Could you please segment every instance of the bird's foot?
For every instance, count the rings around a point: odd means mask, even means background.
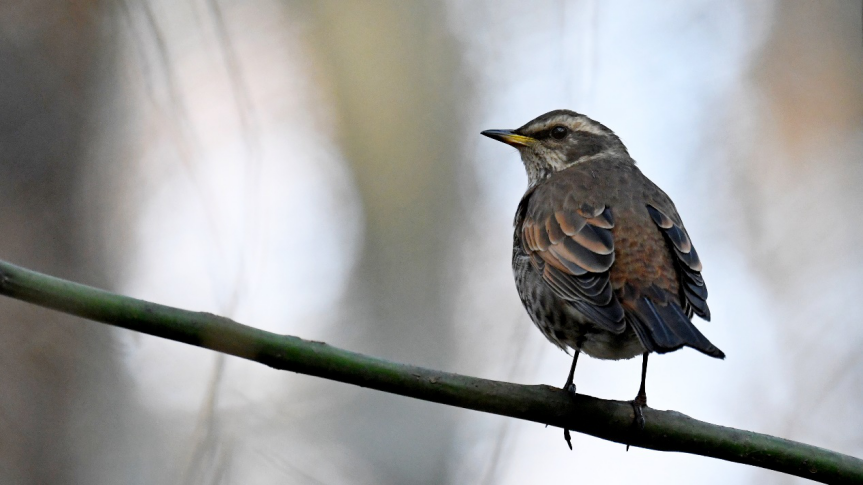
[[[646,395],[639,393],[634,400],[630,402],[633,408],[634,414],[633,427],[635,427],[637,432],[643,431],[645,427],[645,419],[643,413],[643,408],[647,406]],[[626,451],[628,451],[631,444],[627,443]]]
[[[576,386],[571,382],[567,382],[564,386],[563,390],[567,392],[571,397],[576,397]],[[573,449],[571,441],[571,437],[570,430],[564,428],[564,438],[570,450]]]
[[[646,396],[642,395],[638,395],[631,403],[635,414],[634,420],[634,424],[638,427],[639,431],[643,431],[645,427],[645,420],[642,409],[647,406]]]

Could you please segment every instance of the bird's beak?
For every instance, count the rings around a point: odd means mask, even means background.
[[[510,145],[518,148],[521,147],[528,147],[537,141],[536,139],[526,136],[518,134],[512,130],[487,130],[480,133],[483,135],[493,139]]]

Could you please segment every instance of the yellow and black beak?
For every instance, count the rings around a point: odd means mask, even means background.
[[[487,130],[480,133],[483,135],[498,141],[508,144],[517,148],[530,146],[537,141],[536,139],[526,136],[518,134],[512,130]]]

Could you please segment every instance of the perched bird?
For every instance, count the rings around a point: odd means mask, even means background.
[[[644,427],[642,408],[647,404],[645,386],[648,353],[666,353],[688,346],[712,357],[724,358],[724,353],[711,343],[691,322],[692,314],[710,320],[706,287],[701,274],[702,265],[671,199],[639,170],[621,140],[609,128],[584,115],[568,110],[557,110],[544,114],[515,130],[486,130],[481,134],[518,148],[530,182],[515,215],[512,265],[518,293],[528,314],[547,339],[565,351],[570,347],[574,353],[572,365],[564,388],[575,395],[573,376],[580,352],[601,359],[628,359],[643,354],[641,385],[633,404],[637,425]],[[571,447],[569,430],[564,431],[567,444]]]

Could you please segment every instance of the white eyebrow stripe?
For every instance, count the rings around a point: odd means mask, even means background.
[[[546,121],[534,130],[537,132],[552,128],[553,126],[560,125],[567,126],[573,131],[579,131],[602,136],[609,134],[598,126],[584,119],[577,119],[573,120],[571,116],[565,115],[560,115]]]
[[[608,134],[598,126],[590,123],[585,122],[580,120],[577,124],[581,125],[575,131],[581,131],[597,135],[605,136],[604,135]]]

